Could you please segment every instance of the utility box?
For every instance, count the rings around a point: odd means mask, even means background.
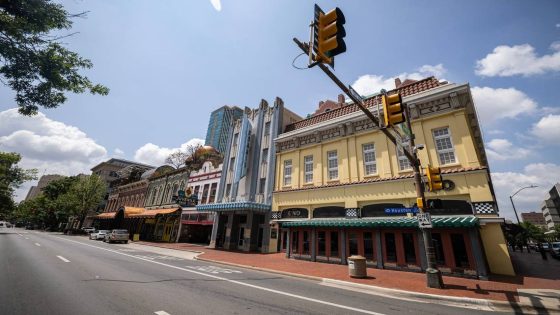
[[[353,255],[347,258],[348,261],[349,275],[349,276],[353,278],[367,278],[366,258],[362,256],[358,255]]]
[[[133,234],[133,241],[139,241],[139,239],[140,235],[138,234]]]

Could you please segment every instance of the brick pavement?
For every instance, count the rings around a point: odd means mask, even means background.
[[[368,279],[355,279],[348,276],[348,267],[344,265],[337,265],[305,261],[286,258],[284,253],[277,253],[267,254],[235,252],[211,249],[198,245],[183,243],[163,243],[135,242],[139,244],[162,247],[171,249],[204,252],[198,257],[208,260],[246,266],[255,268],[314,277],[327,278],[369,285],[422,293],[503,301],[519,301],[517,289],[560,289],[560,273],[554,272],[560,269],[560,261],[549,257],[548,262],[542,260],[539,253],[512,253],[514,265],[525,273],[514,277],[500,276],[491,276],[489,280],[481,280],[444,276],[445,289],[434,289],[426,287],[426,278],[424,273],[419,273],[368,268]],[[539,274],[531,274],[527,271],[529,265],[536,265],[541,270]],[[550,273],[542,272],[542,268],[552,268]]]

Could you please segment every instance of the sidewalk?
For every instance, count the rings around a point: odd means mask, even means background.
[[[284,253],[263,254],[234,252],[210,249],[203,246],[184,243],[161,243],[135,242],[144,245],[148,245],[186,251],[203,252],[196,259],[221,263],[237,265],[256,269],[293,275],[320,280],[325,278],[365,285],[432,295],[479,299],[495,301],[507,301],[516,305],[520,300],[519,290],[523,290],[521,302],[531,301],[533,305],[543,304],[541,300],[545,299],[552,300],[556,309],[560,303],[556,298],[560,297],[554,290],[560,290],[560,261],[549,257],[548,261],[543,261],[538,253],[512,253],[514,264],[521,274],[515,277],[493,276],[488,281],[444,276],[445,289],[432,289],[426,287],[426,277],[424,273],[418,273],[368,268],[368,279],[356,279],[348,277],[348,266],[311,262],[286,258]],[[545,290],[538,292],[532,289],[553,289],[553,291]],[[526,292],[533,292],[537,300]],[[529,270],[539,270],[531,274]]]

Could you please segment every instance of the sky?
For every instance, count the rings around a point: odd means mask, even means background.
[[[39,115],[29,118],[17,114],[13,91],[0,84],[0,150],[20,152],[24,157],[19,166],[39,169],[39,175],[56,173],[67,175],[90,172],[91,167],[112,156],[160,166],[168,154],[191,143],[201,143],[205,137],[210,111],[224,105],[256,108],[262,98],[272,104],[277,96],[283,99],[286,107],[304,117],[315,110],[320,100],[335,99],[341,91],[318,69],[297,70],[306,65],[306,57],[295,58],[301,53],[291,39],[308,40],[314,2],[306,1],[210,0],[157,2],[151,1],[72,0],[59,2],[71,13],[88,12],[87,17],[75,19],[72,29],[62,33],[79,32],[63,40],[68,48],[91,60],[95,66],[82,72],[92,80],[111,88],[108,96],[70,94],[67,102],[56,109],[41,109]],[[560,180],[560,5],[557,1],[426,1],[398,0],[394,1],[317,1],[325,12],[337,6],[344,12],[347,52],[336,57],[335,72],[343,82],[350,84],[363,95],[394,88],[394,78],[419,79],[433,75],[440,79],[455,83],[469,83],[482,127],[493,182],[501,216],[514,219],[509,197],[519,189],[531,185],[540,187],[522,190],[513,198],[518,212],[538,211],[552,185]],[[16,200],[24,199],[32,181],[18,189]]]

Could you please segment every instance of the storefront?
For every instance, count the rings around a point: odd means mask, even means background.
[[[387,217],[383,218],[353,218],[311,219],[302,221],[282,222],[282,229],[286,230],[286,256],[290,258],[302,259],[320,262],[346,264],[348,256],[359,255],[364,256],[369,267],[415,271],[421,271],[426,269],[426,255],[424,250],[422,234],[418,227],[418,223],[415,217]],[[459,216],[432,216],[433,227],[432,234],[436,255],[436,262],[440,270],[444,273],[465,276],[471,276],[483,278],[487,276],[487,269],[484,263],[477,230],[479,219],[472,215],[463,215]]]
[[[148,210],[144,208],[125,207],[121,207],[118,211],[98,214],[95,219],[98,229],[125,229],[129,231],[131,241],[132,240],[160,241],[167,242],[176,242],[180,221],[181,208],[170,208],[154,209]]]
[[[180,231],[179,242],[184,242],[204,244],[208,245],[210,243],[215,213],[213,212],[206,212],[196,211],[195,207],[183,209],[181,217],[181,227]]]
[[[215,214],[210,245],[212,247],[230,250],[251,251],[264,252],[268,251],[268,240],[267,236],[269,235],[270,205],[253,202],[234,202],[232,203],[224,203],[200,205],[196,206],[197,211],[201,212],[214,212]]]

